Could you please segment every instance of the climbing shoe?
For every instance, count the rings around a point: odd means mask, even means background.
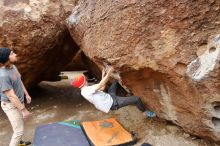
[[[20,141],[20,144],[17,146],[27,146],[31,144],[31,142],[29,141]]]
[[[154,112],[147,110],[146,109],[145,114],[146,116],[150,118],[152,118],[156,116],[156,114]]]

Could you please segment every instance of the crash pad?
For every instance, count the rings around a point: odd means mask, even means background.
[[[130,133],[126,130],[122,126],[115,118],[108,118],[110,119],[106,119],[97,121],[90,121],[82,122],[81,125],[87,137],[92,145],[99,146],[108,146],[123,145],[130,146],[136,143],[136,139],[133,137],[131,133]]]
[[[75,120],[73,121],[61,122],[43,125],[37,127],[35,131],[35,135],[34,139],[33,146],[89,146],[89,143],[80,126],[80,122]]]

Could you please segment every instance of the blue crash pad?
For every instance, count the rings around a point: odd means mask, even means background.
[[[67,122],[62,122],[45,125],[39,126],[36,128],[33,146],[89,146],[89,144],[86,137],[83,132],[80,126],[79,127],[79,122],[74,121],[71,121]]]

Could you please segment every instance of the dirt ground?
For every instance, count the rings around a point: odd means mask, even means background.
[[[130,106],[122,108],[117,111],[111,111],[108,115],[102,112],[95,109],[95,107],[80,96],[79,90],[75,89],[70,86],[70,79],[66,79],[59,82],[42,82],[39,86],[39,88],[35,89],[31,94],[33,99],[31,105],[27,107],[32,113],[31,117],[26,121],[26,130],[24,138],[26,140],[33,140],[34,136],[35,128],[39,125],[61,121],[70,120],[74,119],[83,121],[100,120],[106,118],[114,117],[129,131],[135,131],[138,136],[138,142],[135,146],[139,146],[145,142],[152,144],[154,146],[217,146],[217,144],[190,135],[184,132],[181,128],[176,126],[171,123],[162,120],[156,117],[154,118],[148,118],[141,113],[136,107]],[[8,146],[12,133],[11,127],[5,115],[1,109],[0,112],[0,146]],[[66,74],[71,78],[72,74],[67,72]]]

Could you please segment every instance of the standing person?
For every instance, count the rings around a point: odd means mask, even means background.
[[[107,72],[105,76],[105,74],[104,68],[102,71],[102,79],[99,83],[89,86],[87,84],[86,78],[83,74],[78,76],[72,80],[71,85],[74,87],[80,88],[81,90],[81,95],[91,103],[98,109],[106,113],[107,113],[111,110],[109,109],[115,110],[128,105],[136,105],[140,111],[145,112],[145,107],[138,96],[121,97],[116,95],[116,92],[118,84],[117,82],[114,82],[110,87],[108,91],[108,93],[102,91],[105,89],[105,86],[108,81],[110,77],[110,76],[114,70],[113,67],[109,67]]]
[[[30,104],[31,100],[31,98],[24,86],[22,81],[21,80],[21,76],[16,67],[13,63],[17,62],[17,57],[15,53],[11,50],[8,48],[0,48],[0,86],[1,102],[1,106],[3,110],[6,114],[10,122],[13,129],[13,133],[9,146],[17,146],[19,145],[23,135],[24,135],[24,121],[30,114],[30,113],[25,107],[24,102],[24,98],[26,98],[28,104]]]

